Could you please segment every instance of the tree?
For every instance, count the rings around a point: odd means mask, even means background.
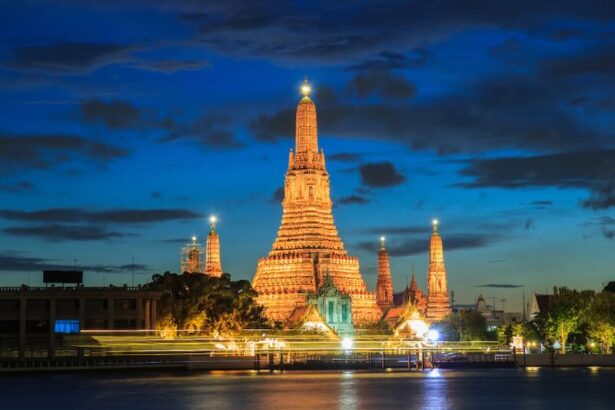
[[[255,298],[257,294],[246,280],[232,281],[229,274],[224,274],[219,278],[206,275],[185,273],[180,275],[166,271],[163,275],[155,274],[152,278],[152,282],[144,285],[147,289],[158,290],[163,292],[158,304],[158,315],[161,319],[157,324],[158,328],[165,331],[166,335],[175,335],[178,329],[189,332],[204,332],[214,335],[226,335],[235,334],[243,328],[258,328],[269,327],[269,323],[264,314],[264,308],[256,303]]]
[[[615,342],[615,293],[604,291],[595,295],[592,300],[586,315],[587,330],[590,337],[599,341],[601,352],[606,354],[610,353],[612,347]]]
[[[536,322],[544,338],[548,343],[552,347],[557,340],[560,344],[560,353],[565,355],[566,349],[566,345],[569,335],[579,327],[582,322],[591,301],[594,291],[577,291],[563,287],[554,289],[554,293],[546,310],[539,313],[536,318]]]
[[[486,320],[479,312],[472,310],[465,310],[450,314],[444,321],[439,322],[436,326],[441,334],[444,336],[445,340],[459,340],[463,341],[484,340],[487,338],[487,333]]]

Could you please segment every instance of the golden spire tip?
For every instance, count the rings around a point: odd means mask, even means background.
[[[306,97],[308,97],[310,95],[311,91],[311,87],[309,84],[307,80],[307,78],[305,78],[303,83],[301,87],[301,93]]]

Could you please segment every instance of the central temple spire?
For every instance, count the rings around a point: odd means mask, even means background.
[[[358,258],[348,255],[339,236],[333,219],[329,175],[326,169],[324,152],[318,150],[316,106],[310,97],[311,88],[306,81],[301,88],[303,96],[297,105],[296,116],[295,152],[291,150],[285,180],[282,218],[276,239],[268,256],[259,260],[252,284],[259,295],[256,300],[264,306],[267,317],[273,320],[288,321],[295,309],[304,307],[307,303],[307,294],[318,291],[327,275],[338,290],[352,298],[352,320],[357,323],[373,322],[381,318],[382,312],[376,304],[375,294],[368,291],[360,273]]]
[[[310,98],[311,88],[306,79],[300,90],[304,96],[298,105],[296,115],[295,149],[297,154],[309,152],[318,153],[317,123],[316,108],[314,103]]]

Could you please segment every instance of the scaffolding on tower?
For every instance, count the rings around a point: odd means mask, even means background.
[[[203,245],[198,242],[196,237],[192,237],[192,241],[180,249],[180,273],[188,272],[189,273],[204,273],[204,255],[205,253]]]

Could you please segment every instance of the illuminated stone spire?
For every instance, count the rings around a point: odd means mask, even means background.
[[[180,273],[198,273],[202,274],[204,270],[203,263],[203,250],[200,244],[198,244],[196,236],[193,236],[190,243],[185,246],[181,249],[180,268]]]
[[[301,91],[304,96],[298,105],[296,113],[295,151],[297,154],[312,153],[318,153],[317,121],[316,108],[314,103],[310,98],[311,88],[306,79],[301,87]],[[308,156],[307,154],[305,160]]]
[[[220,277],[222,274],[222,270],[220,254],[220,243],[219,236],[215,228],[217,220],[216,216],[210,216],[210,232],[208,233],[206,247],[206,253],[205,274],[215,277]]]
[[[368,291],[360,273],[358,258],[348,255],[340,238],[333,220],[329,176],[325,166],[324,151],[318,151],[316,106],[309,96],[311,89],[306,81],[301,88],[303,96],[299,102],[296,113],[295,152],[291,150],[285,179],[282,220],[275,240],[268,256],[259,260],[252,286],[258,293],[257,301],[264,306],[267,317],[273,320],[287,321],[296,308],[306,306],[308,293],[316,292],[324,282],[326,271],[338,290],[352,297],[352,318],[355,323],[375,322],[383,315],[376,303],[376,295]]]
[[[416,281],[416,276],[414,271],[413,269],[411,281],[409,287],[409,288],[411,292],[415,292],[420,291],[420,290]]]
[[[426,319],[431,322],[436,322],[442,320],[451,313],[451,308],[447,288],[447,283],[446,270],[444,261],[443,244],[442,239],[438,232],[438,220],[434,219],[432,223],[433,225],[433,231],[430,243],[429,266],[427,277],[428,288],[427,303]]]
[[[393,290],[390,269],[390,261],[388,252],[385,245],[385,238],[383,235],[380,239],[381,245],[378,257],[378,272],[376,294],[377,305],[384,310],[393,306]]]

